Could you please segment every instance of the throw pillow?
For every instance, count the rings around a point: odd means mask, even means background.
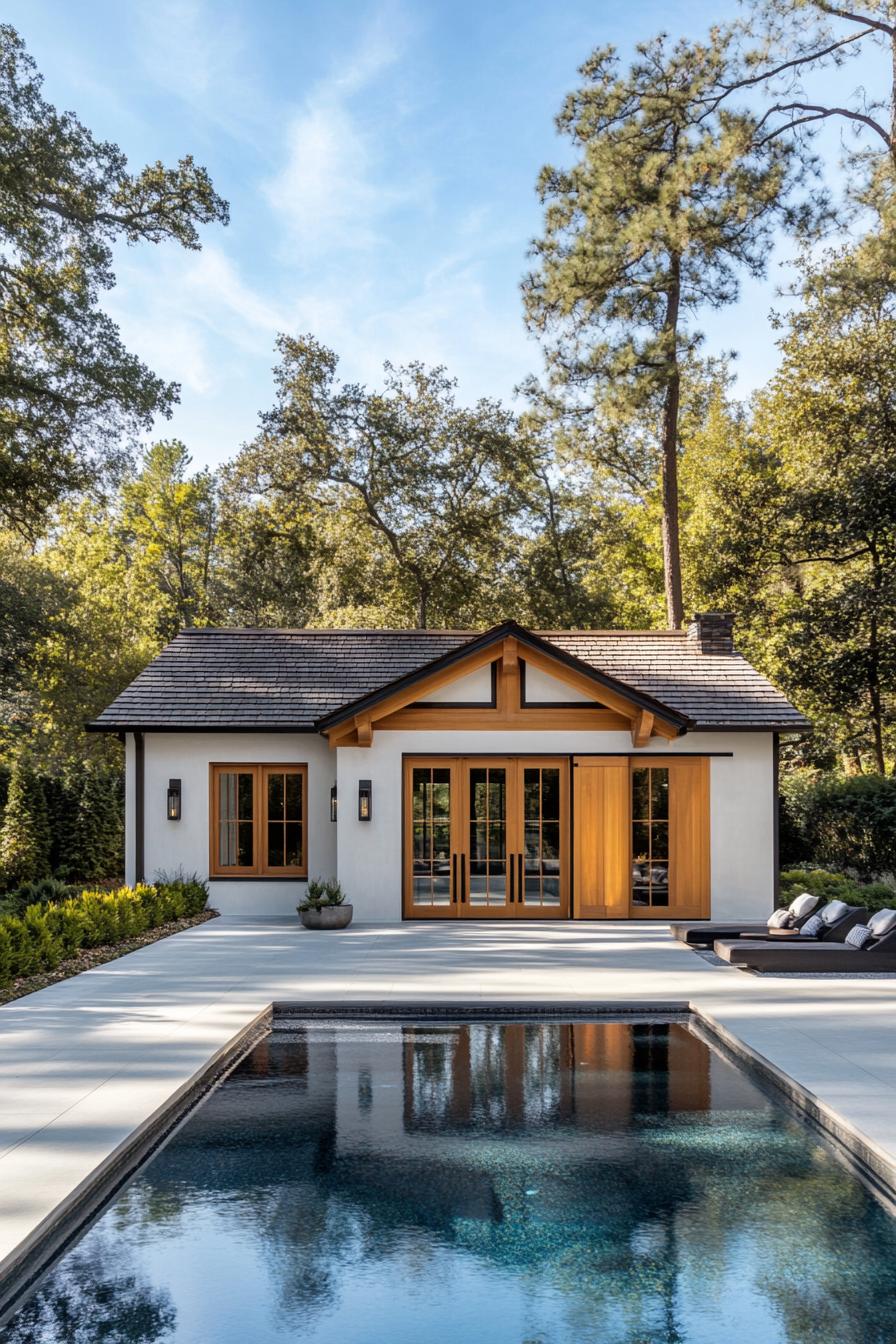
[[[874,937],[873,931],[869,926],[857,925],[852,928],[847,935],[845,941],[849,945],[860,949]]]
[[[803,925],[799,932],[801,937],[814,938],[818,938],[825,929],[826,925],[821,915],[814,915]]]
[[[841,918],[849,908],[846,902],[838,900],[829,901],[818,915],[823,920],[825,924],[831,925]]]
[[[807,915],[816,908],[819,903],[819,898],[806,891],[796,897],[790,904],[788,908],[791,914],[795,920]]]
[[[793,922],[793,916],[791,912],[788,908],[780,908],[775,910],[768,920],[768,928],[787,928],[791,926]]]
[[[891,932],[896,926],[896,911],[887,909],[876,912],[869,920],[868,926],[875,937],[879,938]]]

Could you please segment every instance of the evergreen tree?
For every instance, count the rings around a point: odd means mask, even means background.
[[[721,307],[737,298],[739,270],[763,274],[774,224],[787,213],[786,201],[802,170],[787,138],[762,141],[757,117],[722,100],[732,73],[731,35],[715,28],[705,43],[679,42],[671,47],[663,36],[638,47],[636,62],[622,74],[613,48],[598,48],[581,68],[584,84],[568,96],[556,122],[579,156],[571,168],[544,167],[537,188],[545,209],[544,235],[532,245],[537,266],[523,284],[528,325],[545,339],[548,380],[546,391],[530,388],[568,428],[574,448],[587,449],[625,492],[641,496],[659,481],[666,606],[669,626],[680,627],[683,619],[678,496],[679,428],[683,369],[701,340],[693,320],[703,307]]]
[[[29,761],[23,755],[13,764],[0,834],[0,873],[8,886],[14,886],[50,876],[50,836],[46,800],[42,783]]]

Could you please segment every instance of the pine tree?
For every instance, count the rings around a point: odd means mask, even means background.
[[[50,876],[50,836],[46,800],[42,782],[30,763],[23,757],[16,761],[12,769],[0,837],[0,872],[8,886],[14,886]]]
[[[659,486],[666,600],[669,625],[679,627],[683,619],[678,510],[679,422],[683,371],[701,338],[692,321],[702,307],[721,307],[737,298],[739,270],[763,274],[771,232],[803,170],[786,136],[763,143],[756,117],[722,98],[733,76],[731,34],[714,28],[706,42],[669,45],[663,35],[638,47],[635,63],[622,74],[614,48],[599,48],[581,68],[584,84],[568,96],[556,122],[579,156],[571,168],[543,168],[538,191],[545,208],[545,234],[532,245],[537,267],[523,283],[528,325],[545,339],[548,379],[542,400],[611,475],[628,498]]]

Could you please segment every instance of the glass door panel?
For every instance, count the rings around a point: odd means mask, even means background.
[[[647,914],[655,909],[661,914],[669,908],[669,769],[663,766],[640,766],[632,768],[632,911]]]
[[[452,811],[452,771],[450,765],[421,765],[412,767],[410,784],[411,844],[412,861],[411,884],[411,904],[415,907],[448,909],[451,905],[452,848],[451,833]]]
[[[468,778],[469,822],[468,850],[469,856],[469,903],[471,907],[504,907],[507,899],[507,766],[477,765],[469,768]]]
[[[523,769],[524,863],[523,903],[527,908],[533,906],[559,908],[561,903],[561,774],[560,767],[555,765],[546,766],[526,765]]]

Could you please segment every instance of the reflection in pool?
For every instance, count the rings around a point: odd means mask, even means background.
[[[0,1335],[5,1344],[387,1344],[687,1344],[891,1344],[896,1337],[896,1224],[816,1137],[680,1023],[407,1024],[314,1022],[273,1033],[213,1093],[54,1269]]]

